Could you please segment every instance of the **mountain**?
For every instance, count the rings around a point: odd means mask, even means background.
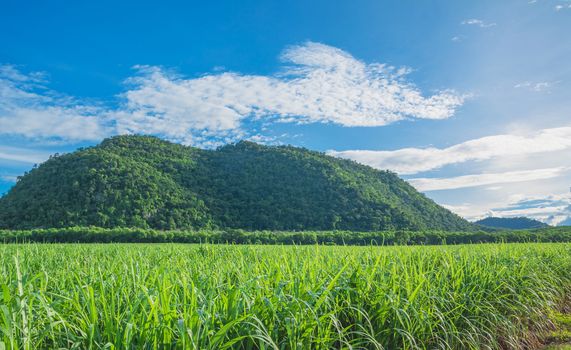
[[[548,227],[549,225],[539,221],[525,217],[504,218],[496,217],[487,217],[487,218],[474,222],[475,224],[486,227],[490,228],[509,229],[532,229]]]
[[[138,227],[163,229],[214,228],[270,229],[277,230],[326,230],[337,229],[366,231],[392,229],[406,229],[471,230],[474,226],[426,197],[392,172],[376,170],[349,160],[334,158],[321,153],[291,146],[266,146],[244,141],[214,150],[206,150],[175,144],[151,136],[118,136],[105,140],[97,146],[78,150],[69,154],[55,156],[20,178],[16,185],[0,200],[0,228],[16,229],[46,227],[92,226],[109,227]]]

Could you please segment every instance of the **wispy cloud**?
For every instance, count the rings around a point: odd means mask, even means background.
[[[17,176],[9,175],[0,175],[0,180],[11,183],[15,183],[16,182],[18,177]]]
[[[568,194],[551,194],[553,195],[523,197],[514,199],[511,202],[504,206],[491,209],[488,214],[490,215],[506,217],[527,216],[547,223],[553,225],[559,225],[564,224],[571,225],[571,196]]]
[[[48,151],[13,147],[0,146],[0,161],[8,161],[19,162],[29,164],[38,164],[48,159],[50,155]]]
[[[560,4],[555,6],[554,9],[557,11],[559,11],[567,9],[571,9],[571,3],[566,3],[564,4]]]
[[[328,151],[330,155],[346,158],[380,169],[389,169],[400,174],[413,174],[440,168],[447,165],[472,161],[481,161],[501,157],[533,154],[538,153],[559,151],[571,148],[571,127],[562,127],[558,128],[544,129],[534,134],[527,136],[512,135],[508,134],[490,136],[471,140],[446,148],[407,148],[391,151],[359,150],[337,151]]]
[[[443,178],[418,178],[408,180],[414,187],[421,191],[425,191],[448,190],[497,184],[532,181],[548,179],[561,176],[568,172],[569,168],[563,167],[556,168],[536,169],[530,170],[505,172],[501,173],[489,173]]]
[[[481,219],[488,216],[503,217],[528,217],[553,225],[571,225],[571,195],[567,194],[547,194],[533,196],[513,195],[511,199],[504,203],[495,203],[490,206],[479,206],[472,203],[465,203],[454,205],[442,205],[446,208],[472,221]]]
[[[405,119],[445,119],[451,117],[457,108],[462,105],[465,97],[452,91],[441,91],[429,96],[423,96],[422,92],[407,79],[408,68],[396,68],[378,63],[366,63],[339,49],[318,43],[309,42],[302,45],[289,47],[282,54],[283,67],[277,74],[265,76],[223,72],[190,79],[155,66],[138,66],[136,75],[127,80],[127,90],[121,95],[122,105],[113,108],[94,105],[65,96],[61,96],[48,89],[33,76],[22,74],[12,66],[4,66],[0,74],[0,133],[22,135],[28,137],[52,137],[70,140],[95,140],[111,134],[136,133],[154,134],[187,144],[201,144],[213,139],[227,141],[259,135],[250,128],[243,127],[247,123],[332,123],[344,126],[381,126]]]
[[[42,83],[45,79],[45,75],[39,72],[35,72],[27,74],[24,74],[18,70],[16,66],[12,65],[0,65],[0,78],[9,80],[14,82],[29,83]]]
[[[75,141],[82,140],[97,140],[108,134],[110,130],[105,126],[104,111],[98,107],[81,103],[67,96],[60,95],[45,88],[42,74],[34,73],[27,75],[20,72],[12,65],[0,66],[0,134],[16,134],[31,138],[58,138]]]
[[[553,1],[547,1],[550,3],[557,3],[555,6],[551,5],[555,11],[559,11],[569,9],[571,9],[571,2],[568,0],[557,0]],[[528,3],[530,4],[534,4],[538,3],[538,0],[529,0]]]
[[[489,28],[497,25],[496,23],[483,21],[484,20],[479,19],[471,18],[473,19],[468,19],[461,22],[462,25],[472,25],[477,26],[481,28]]]
[[[449,91],[426,97],[415,87],[404,79],[408,69],[398,69],[377,63],[367,64],[339,49],[321,44],[309,42],[303,45],[290,47],[280,56],[285,65],[281,73],[271,76],[242,75],[235,73],[225,73],[205,76],[197,79],[185,79],[168,73],[158,67],[139,67],[140,75],[132,79],[133,88],[124,94],[127,112],[124,118],[116,119],[121,132],[147,132],[164,134],[173,138],[183,138],[189,130],[203,130],[207,132],[224,133],[243,132],[240,127],[241,121],[249,119],[279,122],[312,123],[331,123],[347,126],[381,126],[408,118],[431,119],[444,119],[450,117],[463,101],[463,97]]]
[[[541,82],[537,82],[523,81],[525,82],[518,83],[514,85],[514,88],[520,88],[525,89],[536,92],[541,92],[548,91],[557,83],[555,82],[551,82],[547,81]]]

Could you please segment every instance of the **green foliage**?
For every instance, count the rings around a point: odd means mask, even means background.
[[[571,242],[571,227],[555,227],[536,230],[483,232],[485,231],[465,232],[441,231],[436,230],[424,231],[369,231],[365,232],[349,231],[246,231],[239,229],[214,230],[210,229],[195,230],[172,230],[166,231],[138,228],[69,227],[65,228],[35,229],[29,230],[0,230],[0,242],[9,243],[24,242],[59,243],[132,243],[136,242],[143,243],[207,243],[305,245],[317,244],[332,245],[426,245],[488,243],[504,242],[509,243],[542,242]]]
[[[528,349],[534,347],[535,335],[550,331],[552,309],[563,302],[571,289],[571,245],[535,243],[432,247],[372,247],[180,245],[120,245],[0,245],[0,349],[334,349]]]
[[[548,342],[553,344],[546,349],[565,349],[571,347],[571,305],[563,305],[563,310],[569,312],[566,314],[556,311],[551,312],[549,317],[554,324],[554,330],[550,330],[546,337]],[[566,300],[568,304],[571,300]],[[566,346],[561,343],[566,343]],[[562,344],[562,345],[557,346],[557,344]]]
[[[472,225],[429,199],[393,173],[374,169],[348,160],[337,159],[324,154],[290,146],[269,147],[245,141],[210,151],[173,144],[150,136],[120,136],[105,140],[98,146],[52,158],[23,177],[0,201],[0,228],[21,229],[81,226],[153,228],[162,229],[238,228],[252,230],[348,230],[367,231],[390,230],[474,230]]]

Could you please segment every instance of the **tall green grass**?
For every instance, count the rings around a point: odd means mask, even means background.
[[[485,349],[528,348],[533,345],[534,336],[551,327],[548,314],[571,293],[571,244],[535,244],[404,247],[255,246],[144,244],[73,245],[57,244],[0,245],[0,349],[46,349],[59,348],[90,349],[335,349],[341,348],[392,349]]]

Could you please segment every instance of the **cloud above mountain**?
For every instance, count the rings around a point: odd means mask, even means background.
[[[389,169],[403,175],[413,174],[436,169],[453,164],[464,163],[470,161],[481,161],[501,157],[509,157],[559,151],[571,148],[571,127],[564,127],[544,129],[528,135],[521,135],[505,134],[489,136],[470,140],[445,148],[428,147],[424,148],[407,148],[389,151],[363,150],[329,151],[330,155],[351,159],[379,169]]]
[[[465,141],[448,147],[405,148],[394,150],[362,150],[328,151],[330,155],[346,158],[380,169],[389,169],[405,176],[414,187],[421,191],[427,192],[438,198],[454,198],[455,203],[446,207],[469,219],[479,219],[485,214],[505,217],[528,216],[552,224],[565,223],[571,216],[569,197],[555,194],[568,187],[571,174],[571,158],[569,154],[571,147],[571,126],[560,127],[542,129],[532,132],[493,135]],[[461,197],[467,191],[481,199],[469,203],[461,203]],[[544,199],[539,206],[527,199]],[[515,199],[514,192],[520,195]]]
[[[103,117],[105,110],[97,106],[83,103],[77,100],[50,90],[46,87],[44,78],[40,73],[23,74],[13,66],[5,65],[0,67],[0,134],[7,134],[20,135],[30,138],[57,138],[71,141],[90,140],[99,140],[113,131],[107,126]]]
[[[209,74],[196,78],[187,78],[157,66],[137,66],[136,75],[126,80],[126,90],[120,95],[121,103],[115,106],[90,103],[59,94],[48,89],[45,82],[34,75],[25,75],[12,66],[4,66],[0,72],[0,133],[21,135],[32,138],[51,137],[74,141],[81,140],[95,140],[111,134],[136,133],[156,134],[186,144],[200,144],[213,140],[230,141],[254,135],[258,131],[243,127],[245,123],[331,123],[348,127],[361,126],[369,127],[385,125],[407,119],[445,119],[451,117],[457,108],[463,104],[466,97],[448,89],[426,96],[407,78],[410,69],[393,67],[379,63],[366,63],[337,48],[314,42],[308,42],[302,45],[288,47],[281,55],[282,68],[273,75],[251,75],[229,72]]]
[[[409,182],[416,188],[421,191],[426,191],[447,190],[471,187],[519,182],[525,182],[537,180],[543,180],[561,176],[569,172],[570,168],[564,167],[555,167],[557,168],[536,169],[530,170],[512,171],[500,173],[489,173],[466,175],[454,177],[440,178],[417,178],[409,179]]]

